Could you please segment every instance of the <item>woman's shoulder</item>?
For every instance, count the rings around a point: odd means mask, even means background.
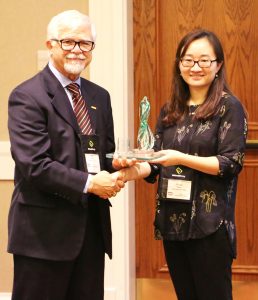
[[[222,101],[228,103],[239,103],[237,102],[241,103],[240,99],[236,96],[234,94],[230,94],[226,92],[223,92],[221,98]]]
[[[245,110],[244,106],[241,102],[239,98],[232,94],[227,93],[223,93],[223,94],[221,98],[221,102],[220,102],[222,109],[227,110],[238,111],[245,112]]]
[[[236,106],[234,105],[241,107],[239,106],[243,107],[243,105],[238,97],[235,96],[235,95],[224,92],[223,93],[221,98],[221,102],[222,106],[224,104],[228,106],[233,106],[231,105]]]

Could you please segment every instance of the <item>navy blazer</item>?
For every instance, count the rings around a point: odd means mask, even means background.
[[[8,123],[12,156],[15,162],[15,187],[10,208],[8,222],[9,239],[8,244],[8,251],[12,253],[22,255],[51,260],[72,260],[78,255],[83,242],[87,210],[87,202],[94,200],[98,205],[100,220],[106,253],[112,257],[110,214],[109,210],[110,202],[91,194],[83,194],[88,175],[87,171],[84,166],[84,157],[81,146],[77,121],[66,93],[60,83],[47,66],[44,70],[15,88],[12,92],[9,99],[9,116]],[[115,147],[112,111],[109,93],[101,87],[89,81],[82,78],[81,83],[82,94],[87,104],[93,128],[99,139],[100,158],[102,169],[113,171],[111,161],[105,157],[106,153],[114,152]]]

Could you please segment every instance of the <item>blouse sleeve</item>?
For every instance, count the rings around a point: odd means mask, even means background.
[[[247,132],[247,122],[245,113],[242,105],[239,100],[233,97],[228,97],[222,106],[220,111],[221,119],[220,126],[218,134],[218,153],[217,157],[219,161],[219,171],[218,176],[223,177],[234,176],[238,174],[241,170],[243,166],[244,154],[246,142]]]

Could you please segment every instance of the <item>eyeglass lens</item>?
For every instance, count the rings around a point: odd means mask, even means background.
[[[90,41],[81,41],[77,42],[73,40],[60,40],[61,46],[63,50],[69,50],[67,51],[74,49],[77,43],[82,52],[83,51],[91,51],[94,47],[94,43]]]
[[[181,62],[184,67],[192,67],[197,63],[200,68],[210,67],[213,61],[214,61],[216,60],[204,59],[196,61],[192,59],[181,59]]]

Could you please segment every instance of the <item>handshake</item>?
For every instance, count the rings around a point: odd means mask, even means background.
[[[126,182],[131,180],[135,180],[149,176],[151,172],[151,168],[149,163],[152,163],[160,164],[164,166],[173,165],[182,163],[185,154],[175,150],[163,150],[158,153],[163,155],[159,158],[153,159],[148,163],[140,160],[133,159],[119,158],[114,158],[112,162],[113,168],[119,170],[111,174],[106,171],[102,171],[92,177],[88,188],[88,192],[93,193],[104,199],[116,196],[117,192],[118,192],[124,187]],[[196,160],[196,157],[193,158]]]
[[[111,174],[106,171],[100,171],[100,172],[93,176],[92,177],[88,188],[88,192],[95,194],[104,199],[105,199],[116,196],[117,192],[119,192],[125,185],[124,181],[122,180],[122,176],[117,172]]]
[[[88,192],[95,194],[104,199],[105,199],[116,196],[117,192],[118,192],[124,187],[127,180],[125,176],[125,171],[123,172],[122,168],[127,168],[135,165],[136,164],[136,160],[132,159],[114,159],[112,163],[114,168],[120,171],[118,171],[111,174],[109,172],[105,171],[101,171],[92,177],[88,188]]]
[[[97,195],[102,198],[106,199],[110,197],[114,197],[125,185],[125,182],[132,180],[135,180],[149,176],[151,172],[150,163],[159,164],[163,166],[177,165],[182,164],[191,167],[193,165],[192,161],[194,161],[196,166],[196,156],[192,156],[175,150],[169,149],[165,150],[158,151],[159,157],[148,161],[149,163],[141,161],[141,160],[121,158],[114,158],[112,162],[113,168],[119,171],[110,174],[106,171],[102,171],[92,177],[91,182],[89,186],[88,191]],[[217,158],[213,164],[215,166],[215,171],[212,170],[213,173],[208,173],[214,175],[217,170]],[[203,168],[198,170],[204,171]],[[207,171],[207,168],[204,169]],[[209,162],[210,165],[210,159]]]

